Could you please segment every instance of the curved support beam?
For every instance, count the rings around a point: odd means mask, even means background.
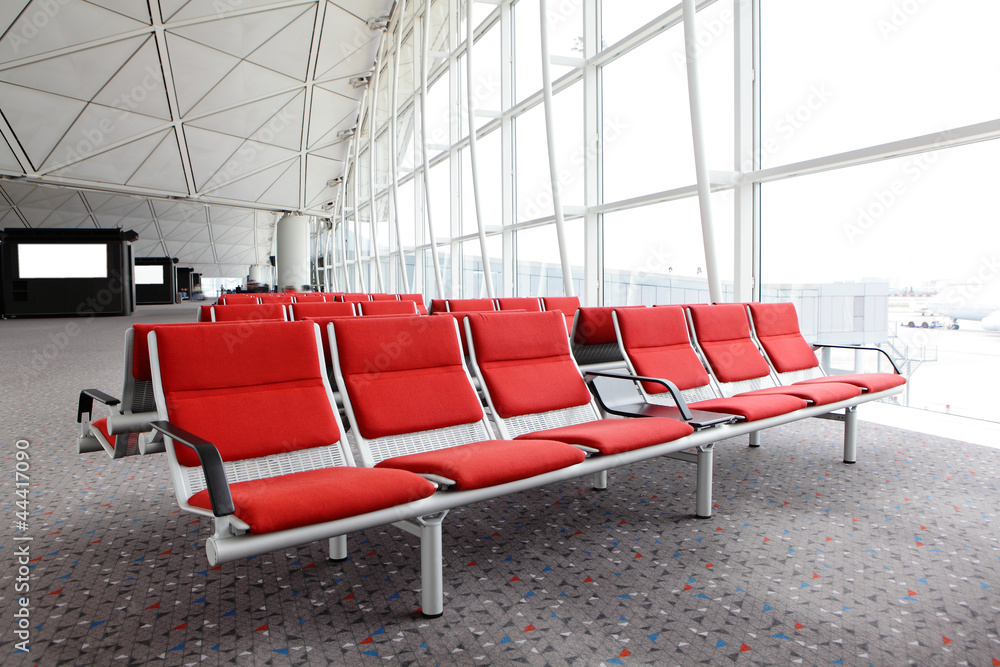
[[[707,276],[711,303],[723,302],[723,296],[717,258],[717,251],[711,209],[711,193],[709,171],[705,149],[704,131],[701,112],[701,101],[697,61],[699,48],[696,31],[696,9],[695,0],[682,0],[688,87],[698,194],[701,217]]]
[[[551,78],[550,55],[548,43],[548,0],[540,0],[539,5],[544,110],[549,170],[560,260],[562,270],[565,296],[575,296],[567,248],[565,227],[555,149],[552,82]]]
[[[481,203],[479,185],[477,139],[474,98],[473,57],[474,35],[473,8],[474,0],[466,0],[466,64],[467,84],[466,88],[468,113],[469,143],[473,192],[477,227],[480,244],[484,278],[488,298],[492,299],[496,298],[492,279],[490,259],[487,247],[487,240],[481,210]]]
[[[376,168],[375,161],[376,157],[375,148],[376,118],[378,90],[380,75],[380,63],[384,61],[386,40],[382,39],[376,59],[374,71],[367,93],[369,100],[368,108],[369,126],[368,141],[369,163],[369,217],[372,247],[375,266],[376,280],[379,292],[386,293],[381,267],[381,260],[379,250],[376,216]]]
[[[426,101],[428,89],[429,51],[430,29],[430,0],[424,0],[423,17],[423,27],[421,43],[421,80],[420,103],[421,149],[423,172],[424,205],[422,209],[426,218],[430,249],[438,298],[446,298],[450,295],[445,293],[439,258],[437,252],[437,245],[430,203],[428,142],[427,141]]]
[[[397,24],[395,30],[395,37],[393,70],[390,100],[391,110],[390,126],[389,130],[391,186],[392,216],[395,226],[403,293],[411,293],[409,278],[407,274],[404,254],[401,237],[401,229],[399,219],[399,198],[398,193],[399,185],[397,157],[398,153],[398,99],[399,77],[399,63],[401,58],[402,24]],[[396,10],[397,16],[401,17],[405,15],[406,4],[407,0],[399,0]]]

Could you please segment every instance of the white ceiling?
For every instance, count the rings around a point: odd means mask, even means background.
[[[353,87],[351,79],[371,71],[382,32],[369,30],[367,21],[390,13],[394,0],[0,0],[0,174],[24,180],[0,180],[0,227],[121,227],[139,232],[136,256],[170,256],[208,275],[245,276],[247,264],[267,262],[274,211],[295,211],[320,215],[335,193],[326,183],[342,175],[348,146],[336,137],[340,131],[354,128],[364,87]]]

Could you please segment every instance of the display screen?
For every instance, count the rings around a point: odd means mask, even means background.
[[[135,284],[140,285],[160,285],[164,284],[164,265],[160,264],[154,265],[136,265],[134,274],[135,278]]]
[[[22,279],[45,278],[108,278],[108,245],[103,243],[19,243],[17,247],[18,259],[18,277]]]

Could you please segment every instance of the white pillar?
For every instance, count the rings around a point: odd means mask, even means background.
[[[297,215],[285,215],[276,222],[276,245],[277,289],[282,290],[289,286],[297,290],[303,286],[310,284],[310,261],[309,244],[310,236],[309,217]]]
[[[269,282],[268,267],[259,264],[257,265],[251,265],[249,268],[248,280],[261,284],[266,284]]]

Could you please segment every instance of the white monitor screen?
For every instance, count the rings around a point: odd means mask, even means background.
[[[108,278],[108,245],[101,243],[78,243],[74,244],[50,243],[18,243],[18,250],[19,279],[44,278]]]
[[[160,264],[154,265],[136,265],[134,274],[135,278],[135,284],[140,285],[160,285],[164,284],[164,265]]]

